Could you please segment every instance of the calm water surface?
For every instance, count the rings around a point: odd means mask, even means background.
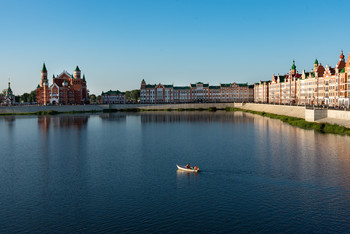
[[[293,127],[276,120],[244,113],[219,113],[193,112],[164,113],[160,113],[43,116],[37,117],[0,117],[0,233],[29,232],[213,232],[350,232],[350,137],[322,134]],[[188,162],[198,165],[203,171],[197,174],[188,174],[177,171],[175,164],[184,164]]]

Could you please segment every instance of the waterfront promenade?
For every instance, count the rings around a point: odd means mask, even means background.
[[[0,106],[0,114],[10,114],[33,113],[41,111],[75,112],[83,112],[102,111],[108,109],[122,110],[133,109],[156,110],[167,110],[172,109],[176,110],[181,109],[207,109],[213,107],[219,109],[223,109],[227,107],[234,107],[247,110],[263,112],[294,117],[306,119],[307,121],[324,123],[337,124],[350,128],[350,112],[342,110],[331,110],[325,109],[319,110],[307,109],[302,106],[274,105],[268,104],[241,103],[188,103],[184,104],[124,104],[90,105],[74,105],[52,106],[40,106],[36,105],[30,106]]]

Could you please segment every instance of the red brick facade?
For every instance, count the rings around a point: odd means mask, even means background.
[[[53,74],[52,83],[50,87],[47,76],[47,71],[44,63],[41,73],[41,82],[37,89],[37,100],[38,104],[42,105],[53,104],[83,104],[88,102],[88,96],[85,75],[81,79],[81,72],[78,66],[76,68],[74,72],[74,76],[70,74],[66,71],[64,71],[59,75],[55,77]]]

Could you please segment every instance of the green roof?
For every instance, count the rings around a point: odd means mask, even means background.
[[[205,84],[202,82],[198,82],[194,84],[190,84],[191,87],[197,87],[198,84],[203,85],[203,87],[209,87],[209,84]]]
[[[109,95],[116,94],[125,94],[122,92],[118,90],[116,91],[109,90],[111,91],[104,92],[103,91],[101,95],[105,95],[105,94]]]
[[[83,81],[86,82],[85,75],[84,73],[83,77]]]
[[[291,68],[293,70],[295,70],[296,69],[295,62],[293,59],[293,64]]]
[[[339,72],[341,73],[345,73],[345,67]]]
[[[229,83],[227,84],[220,84],[221,87],[230,87],[232,85]]]
[[[79,67],[77,66],[75,70],[76,71],[80,71]]]
[[[165,88],[172,88],[174,86],[172,85],[164,85]]]
[[[209,86],[209,89],[220,89],[220,86]]]
[[[181,90],[190,89],[190,87],[188,86],[177,86],[173,88],[175,89],[173,90]]]
[[[156,87],[155,83],[154,85],[147,84],[149,85],[146,85],[146,88],[155,88]]]
[[[47,72],[47,70],[44,62],[43,65],[42,72]]]
[[[314,64],[317,65],[318,65],[318,61],[316,57]]]
[[[54,74],[53,77],[54,78],[55,78]]]
[[[243,87],[248,87],[248,83],[237,83],[238,86]]]
[[[38,84],[37,88],[40,88],[40,85]]]

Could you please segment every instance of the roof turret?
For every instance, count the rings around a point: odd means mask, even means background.
[[[318,65],[319,64],[317,59],[316,57],[314,64],[314,65]]]
[[[79,71],[80,73],[80,70],[78,66],[77,66],[75,70],[75,71]]]
[[[295,70],[296,69],[295,62],[293,59],[293,64],[291,68],[293,70]]]
[[[43,65],[42,72],[47,72],[47,70],[44,62]]]

